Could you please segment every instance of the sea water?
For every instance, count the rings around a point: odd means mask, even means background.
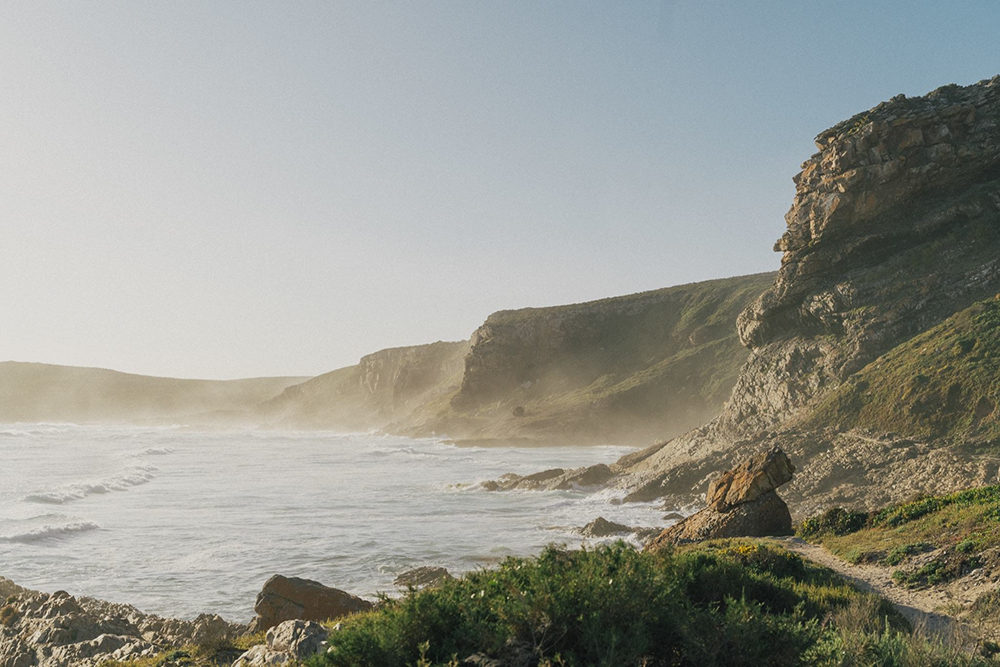
[[[189,619],[205,611],[243,622],[250,619],[256,593],[271,574],[306,577],[366,597],[394,591],[393,579],[401,572],[423,565],[444,566],[455,574],[491,564],[508,555],[532,555],[551,543],[581,546],[574,529],[600,516],[628,525],[663,525],[661,508],[653,504],[615,504],[613,491],[488,492],[476,484],[509,472],[524,474],[555,467],[567,468],[613,461],[629,450],[621,447],[461,448],[437,440],[318,432],[240,431],[198,432],[177,428],[0,424],[0,574],[26,587],[129,603],[146,612]]]

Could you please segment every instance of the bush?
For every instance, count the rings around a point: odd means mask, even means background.
[[[871,521],[874,526],[896,527],[903,524],[920,518],[949,506],[968,507],[974,505],[1000,504],[1000,486],[995,485],[968,490],[945,496],[931,496],[919,498],[909,502],[888,507],[875,514]],[[997,508],[994,508],[989,516],[997,521]]]
[[[870,515],[866,512],[853,511],[835,507],[817,516],[804,520],[796,533],[804,539],[813,539],[826,535],[840,536],[856,532],[866,527],[869,521]]]
[[[644,553],[622,543],[572,552],[550,547],[535,559],[508,558],[496,570],[485,570],[386,602],[379,610],[351,617],[329,638],[331,651],[311,664],[345,667],[453,664],[477,652],[511,662],[518,658],[532,664],[561,664],[567,667],[651,665],[792,665],[825,634],[821,621],[832,611],[845,606],[860,594],[828,570],[808,564],[798,556],[777,547],[746,541],[721,541],[685,551]]]

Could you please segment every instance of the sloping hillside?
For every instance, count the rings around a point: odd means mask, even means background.
[[[654,438],[679,434],[719,413],[747,356],[736,337],[734,323],[739,312],[773,281],[774,274],[761,274],[697,283],[580,304],[496,312],[473,335],[459,389],[448,398],[421,411],[412,424],[395,424],[397,430],[420,435],[443,433],[453,437],[528,442],[604,442],[649,444]]]
[[[3,361],[0,365],[0,422],[39,422],[108,423],[176,421],[210,423],[247,419],[248,409],[303,379],[296,377],[258,378],[224,381],[179,379],[136,375],[103,369]]]
[[[364,357],[358,365],[339,369],[291,387],[258,408],[259,421],[268,426],[363,431],[375,430],[414,436],[441,436],[484,443],[549,444],[564,442],[648,443],[658,436],[679,433],[719,413],[747,356],[734,334],[737,314],[773,281],[774,274],[760,274],[693,284],[574,305],[496,312],[467,341],[388,349]]]
[[[1000,395],[1000,300],[993,298],[978,303],[956,314],[942,323],[898,346],[864,368],[835,390],[798,422],[805,428],[835,427],[842,430],[858,428],[893,432],[915,438],[959,438],[967,440],[990,440],[1000,436],[1000,424],[996,409]]]

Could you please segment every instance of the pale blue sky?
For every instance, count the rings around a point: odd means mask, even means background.
[[[56,2],[25,0],[0,7],[0,358],[98,366],[143,373],[218,378],[271,374],[314,374],[355,362],[360,355],[384,347],[467,337],[492,310],[583,301],[693,281],[775,269],[780,258],[771,250],[793,196],[792,174],[815,149],[811,139],[823,129],[900,92],[915,96],[947,83],[968,84],[1000,72],[1000,2],[976,2],[513,2]]]

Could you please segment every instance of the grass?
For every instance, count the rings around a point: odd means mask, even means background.
[[[234,639],[227,639],[220,637],[211,637],[200,643],[173,648],[152,656],[123,661],[109,660],[102,662],[99,667],[218,667],[231,665],[237,657],[254,646],[265,642],[265,631],[241,636]]]
[[[867,428],[921,438],[968,438],[988,442],[1000,437],[1000,330],[1000,297],[981,301],[957,313],[940,324],[896,347],[867,366],[822,401],[802,423],[806,427]]]
[[[1000,486],[987,486],[946,495],[921,497],[908,502],[892,505],[876,512],[853,512],[835,508],[803,522],[796,532],[805,539],[822,544],[834,554],[852,563],[873,562],[888,566],[904,565],[916,556],[932,551],[940,551],[932,559],[913,567],[895,572],[894,579],[902,585],[915,588],[938,585],[958,578],[983,565],[984,551],[1000,545]]]

